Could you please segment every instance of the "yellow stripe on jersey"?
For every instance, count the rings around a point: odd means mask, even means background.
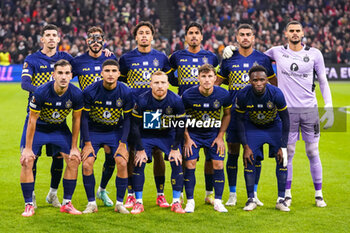
[[[274,73],[273,75],[272,75],[266,78],[270,79],[276,76]]]
[[[232,107],[232,104],[226,107],[224,107],[224,109],[228,109]]]
[[[245,113],[245,111],[239,110],[236,108],[236,110],[235,108],[236,112],[241,113]]]
[[[134,113],[132,113],[132,116],[139,118],[143,118],[142,117],[141,115],[138,115]]]
[[[128,110],[124,110],[123,112],[125,113],[128,113],[134,109],[132,108]]]
[[[41,111],[39,110],[35,110],[31,108],[30,109],[29,107],[30,111],[37,113],[40,113]]]
[[[120,77],[127,77],[127,75],[120,74]]]
[[[284,108],[280,109],[278,109],[278,111],[282,111],[286,109],[287,109],[287,104]]]
[[[79,108],[81,109],[73,110],[73,112],[78,112],[83,110],[85,108]]]
[[[225,80],[226,78],[218,74],[217,73],[217,77],[218,77]]]
[[[90,111],[92,109],[83,108],[84,111]]]
[[[32,75],[28,74],[22,74],[22,78],[24,76],[29,76],[31,79]]]
[[[168,74],[173,71],[172,70],[172,69],[171,69],[168,71],[164,73]]]

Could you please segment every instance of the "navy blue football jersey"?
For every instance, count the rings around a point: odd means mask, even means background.
[[[205,122],[211,122],[209,127],[201,127],[203,128],[195,127],[188,127],[188,130],[195,133],[207,133],[211,135],[212,133],[217,134],[221,126],[221,122],[219,127],[216,123],[221,121],[221,114],[223,109],[232,108],[232,101],[229,92],[223,88],[218,86],[214,86],[213,94],[206,96],[202,95],[199,90],[199,86],[194,86],[183,92],[182,99],[185,107],[186,115],[191,121],[198,121]]]
[[[89,52],[87,52],[83,54],[74,58],[72,63],[73,71],[73,75],[78,77],[78,79],[81,90],[84,90],[86,87],[95,82],[101,80],[102,76],[101,78],[102,65],[104,61],[110,59],[117,60],[117,58],[113,55],[109,56],[111,57],[107,57],[106,58],[105,53],[102,53],[100,57],[96,58],[91,57],[88,53]]]
[[[171,55],[169,59],[170,65],[173,70],[177,70],[178,80],[177,80],[179,85],[178,94],[182,95],[184,91],[193,86],[199,84],[197,77],[198,77],[198,69],[201,65],[206,64],[210,64],[216,67],[219,65],[218,59],[216,55],[212,52],[201,49],[198,53],[192,53],[187,50],[183,50],[177,51]]]
[[[63,128],[62,125],[66,123],[66,118],[71,111],[81,111],[84,105],[83,101],[83,97],[82,93],[80,89],[74,85],[70,83],[66,92],[61,96],[56,93],[54,89],[54,81],[51,81],[39,87],[34,93],[29,105],[30,110],[36,112],[40,112],[40,115],[36,125],[37,125],[37,130],[46,131],[51,131],[57,129]]]
[[[267,84],[265,92],[263,95],[259,96],[254,93],[251,85],[248,85],[237,94],[236,102],[235,106],[236,106],[235,110],[240,113],[244,113],[247,114],[246,119],[253,123],[254,125],[262,127],[268,127],[272,125],[276,122],[281,120],[280,119],[277,111],[283,111],[287,109],[287,105],[283,94],[281,90],[273,85]]]
[[[120,126],[120,122],[122,122],[123,114],[131,112],[133,107],[133,103],[131,91],[125,84],[121,82],[117,82],[116,88],[112,90],[108,90],[103,87],[103,80],[96,82],[89,86],[83,91],[84,99],[84,110],[89,112],[89,130],[98,131],[111,131]]]
[[[140,131],[142,137],[160,137],[163,135],[169,134],[175,127],[169,124],[169,121],[175,120],[175,118],[183,118],[185,115],[185,111],[184,106],[180,97],[176,94],[169,90],[168,91],[166,96],[163,100],[157,101],[152,95],[152,90],[149,90],[144,93],[140,95],[136,101],[132,115],[143,120],[143,126]],[[156,129],[158,127],[153,127],[147,128],[148,124],[159,124],[160,128]],[[164,127],[163,123],[168,126]]]
[[[264,67],[267,71],[267,77],[271,78],[275,76],[271,63],[270,58],[264,54],[258,51],[254,50],[250,55],[246,57],[241,55],[238,51],[234,52],[233,56],[228,59],[224,59],[221,64],[218,74],[218,77],[224,79],[228,79],[228,90],[230,91],[232,99],[234,99],[238,91],[244,88],[249,82],[249,78],[248,71],[255,65],[260,65]]]
[[[150,86],[150,82],[151,74],[159,70],[163,71],[167,74],[171,72],[171,70],[167,56],[163,53],[153,49],[148,53],[140,53],[137,48],[121,56],[119,61],[120,67],[121,77],[125,77],[128,85],[131,88],[135,98],[147,90],[148,90]]]
[[[49,57],[41,52],[39,49],[38,51],[26,57],[23,64],[22,73],[21,77],[27,76],[31,78],[31,84],[36,87],[40,86],[48,82],[53,80],[52,75],[54,69],[54,65],[58,60],[65,59],[71,63],[73,59],[71,55],[65,52],[56,52],[54,56]],[[28,100],[30,101],[32,94],[33,93],[29,93],[29,97]]]

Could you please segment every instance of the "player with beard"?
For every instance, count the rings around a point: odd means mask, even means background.
[[[267,71],[267,75],[268,79],[275,77],[275,75],[270,60],[267,56],[253,48],[255,38],[254,33],[254,28],[248,24],[241,24],[237,30],[236,39],[239,45],[238,50],[228,59],[224,59],[221,65],[216,84],[220,85],[224,81],[228,81],[228,87],[232,101],[235,101],[237,93],[249,83],[248,71],[255,65],[262,65]],[[240,140],[237,131],[236,112],[233,106],[231,114],[231,121],[226,133],[226,139],[228,146],[228,157],[226,165],[228,180],[230,191],[229,199],[225,204],[230,206],[235,205],[237,201],[236,188],[238,165],[238,160],[240,148]],[[255,164],[256,170],[256,176],[254,190],[254,201],[260,206],[264,205],[257,197],[257,188],[260,176],[261,168],[261,162],[257,160]]]
[[[121,56],[119,62],[120,66],[121,78],[124,78],[127,84],[128,84],[132,91],[134,102],[138,99],[140,95],[147,91],[150,87],[151,75],[157,71],[163,71],[169,76],[173,75],[167,56],[163,53],[153,49],[151,44],[153,40],[153,36],[155,31],[154,26],[149,22],[142,21],[133,29],[133,34],[137,43],[137,48]],[[162,152],[158,149],[154,148],[152,153],[154,160],[154,167],[153,171],[157,190],[157,197],[156,204],[164,208],[170,207],[165,198],[164,194],[165,172],[165,165]],[[128,197],[124,207],[131,208],[136,202],[136,201],[132,187],[132,178],[134,150],[134,138],[133,131],[130,131],[128,143],[130,152],[130,156],[128,166],[129,177],[128,184]]]
[[[103,62],[109,59],[118,60],[113,54],[109,57],[109,51],[103,51],[104,38],[104,34],[103,30],[99,27],[94,26],[88,29],[86,42],[88,46],[88,51],[81,55],[74,58],[72,62],[73,71],[73,75],[78,77],[78,79],[81,90],[84,90],[86,87],[95,82],[101,80],[101,76],[102,66]],[[114,171],[115,167],[115,161],[109,147],[104,146],[105,155],[105,159],[100,185],[97,192],[97,198],[101,199],[105,206],[113,206],[113,202],[108,196],[106,189],[106,187]],[[91,182],[84,176],[88,174],[83,173],[83,179],[84,183]]]

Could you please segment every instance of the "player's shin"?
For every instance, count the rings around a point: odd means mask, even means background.
[[[108,153],[109,154],[105,153],[105,161],[103,165],[103,169],[100,186],[102,189],[106,189],[106,187],[109,181],[113,174],[115,167],[115,162],[112,154]]]
[[[177,166],[175,162],[171,162],[172,173],[171,174],[171,182],[173,190],[173,203],[178,202],[180,202],[180,197],[183,185],[184,175],[183,176],[182,166],[183,165],[179,164]]]
[[[246,187],[248,198],[254,198],[254,192],[255,176],[255,160],[253,160],[253,165],[249,163],[247,163],[247,168],[244,169],[244,174],[246,185]]]
[[[135,166],[133,173],[133,186],[135,193],[137,203],[138,202],[142,203],[142,195],[145,178],[144,171],[146,164],[147,163],[142,163],[142,165],[140,166]]]
[[[51,170],[51,182],[50,187],[57,190],[60,182],[61,180],[63,169],[63,164],[64,162],[62,157],[58,158],[56,157],[58,156],[54,156],[52,159]]]
[[[222,169],[214,169],[214,173],[213,177],[214,181],[215,199],[222,199],[222,196],[224,188],[225,179],[224,170]]]
[[[285,195],[285,189],[287,178],[287,168],[285,168],[284,169],[283,164],[279,164],[277,158],[276,159],[276,173],[278,188],[278,197],[284,199]]]
[[[226,168],[228,180],[230,191],[230,193],[236,193],[237,172],[238,171],[237,167],[239,154],[230,154],[229,152],[226,166]]]
[[[185,188],[187,199],[193,199],[194,191],[195,183],[196,185],[195,169],[190,169],[186,168],[184,176],[184,182]]]

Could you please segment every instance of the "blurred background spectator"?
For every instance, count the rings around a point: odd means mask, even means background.
[[[51,0],[45,1],[23,0],[2,0],[1,4],[0,19],[0,50],[9,54],[11,63],[23,63],[24,57],[40,48],[40,32],[43,26],[48,23],[56,24],[60,28],[61,42],[58,50],[68,52],[75,56],[83,53],[87,50],[85,41],[88,28],[96,25],[102,27],[105,32],[106,43],[105,47],[114,52],[118,57],[134,48],[136,44],[132,35],[132,29],[140,20],[150,20],[156,28],[153,47],[168,55],[179,49],[183,49],[187,46],[184,41],[185,27],[191,20],[203,24],[203,48],[212,51],[220,56],[224,47],[230,44],[235,44],[235,31],[240,23],[249,23],[255,26],[256,32],[255,48],[261,51],[265,51],[270,47],[287,43],[283,33],[284,28],[289,20],[298,20],[303,24],[305,32],[304,43],[317,48],[321,50],[327,63],[343,63],[350,64],[350,2],[346,0],[327,1],[323,0],[180,0],[165,0],[161,1],[151,0],[63,0],[57,1]]]

